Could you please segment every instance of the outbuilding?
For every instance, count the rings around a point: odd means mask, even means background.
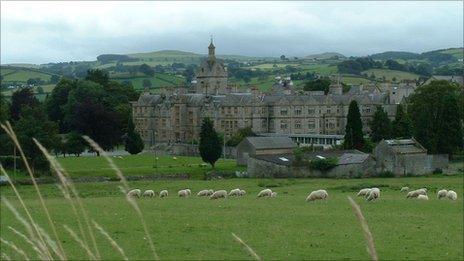
[[[237,145],[237,165],[247,165],[247,161],[250,156],[269,155],[284,155],[293,154],[293,150],[298,146],[288,137],[247,137]]]

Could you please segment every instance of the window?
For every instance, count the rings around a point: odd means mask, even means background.
[[[266,110],[266,108],[264,106],[262,109],[262,114],[265,114]]]
[[[308,109],[308,114],[309,114],[311,115],[315,113],[315,110],[313,109]]]
[[[329,123],[329,128],[333,129],[335,126],[335,124],[333,123]]]
[[[301,122],[295,122],[295,129],[301,129]]]
[[[280,114],[284,116],[287,115],[287,111],[288,110],[284,109],[280,111]]]
[[[330,114],[331,113],[331,109],[327,109],[327,113]]]
[[[267,126],[267,124],[266,120],[262,120],[262,125],[261,123],[262,128],[266,128]]]
[[[315,124],[315,120],[309,120],[308,127],[310,129],[315,129],[316,125]]]
[[[281,121],[281,129],[287,129],[287,122],[285,121]]]
[[[301,114],[301,110],[300,109],[296,109],[294,112],[296,116],[302,115]]]
[[[238,112],[238,107],[234,107],[234,114],[237,114]]]

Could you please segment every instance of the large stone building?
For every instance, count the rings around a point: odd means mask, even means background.
[[[134,123],[146,144],[179,142],[190,143],[199,139],[200,126],[203,118],[208,117],[212,119],[217,130],[229,137],[241,128],[251,127],[256,134],[298,135],[302,141],[313,139],[305,139],[305,135],[343,135],[345,128],[349,104],[352,100],[356,100],[359,106],[365,134],[369,132],[369,123],[375,111],[377,106],[382,106],[393,120],[396,110],[396,102],[391,102],[389,93],[362,87],[353,88],[347,93],[342,93],[340,86],[331,86],[329,93],[317,92],[310,92],[302,94],[296,94],[292,91],[275,88],[269,93],[262,93],[255,89],[246,93],[238,92],[227,83],[227,72],[220,60],[215,57],[215,47],[211,41],[208,58],[200,65],[191,89],[187,90],[180,88],[173,92],[161,94],[152,94],[145,92],[139,97],[138,101],[132,102]]]

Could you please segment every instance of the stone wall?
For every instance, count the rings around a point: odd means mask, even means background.
[[[432,172],[436,170],[442,170],[442,171],[448,168],[449,164],[449,156],[446,154],[431,154],[433,155],[428,155],[428,161],[430,165],[429,168]]]

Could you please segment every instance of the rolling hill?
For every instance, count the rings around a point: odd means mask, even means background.
[[[346,58],[344,55],[336,52],[327,52],[323,53],[310,55],[308,55],[303,58],[308,59],[329,59]]]

